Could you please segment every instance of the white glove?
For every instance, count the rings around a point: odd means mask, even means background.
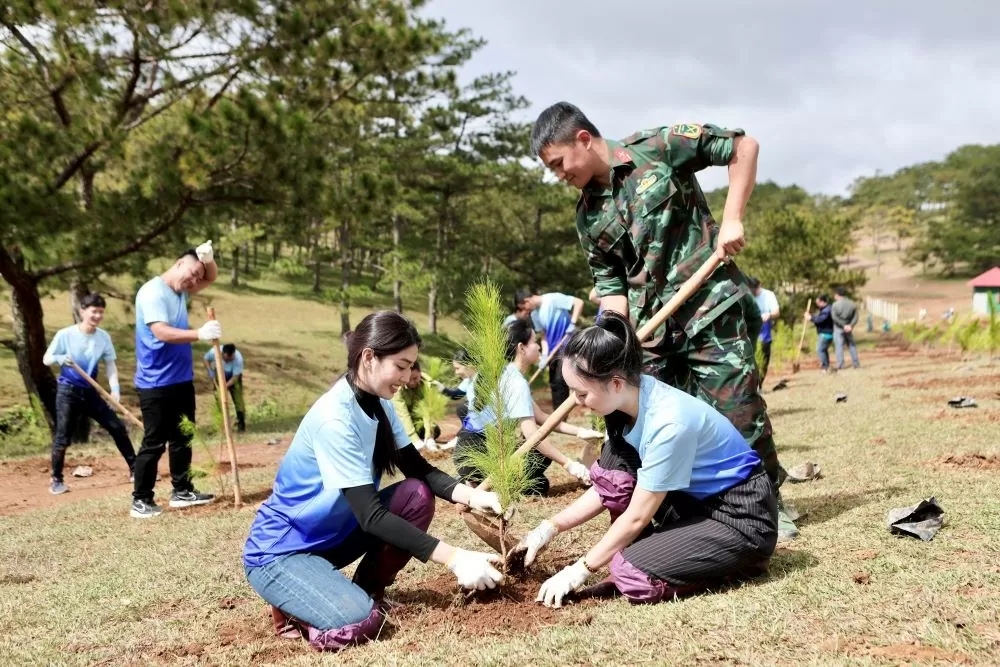
[[[455,575],[460,586],[467,589],[483,590],[487,588],[494,589],[498,583],[503,582],[503,575],[492,565],[501,563],[500,555],[465,550],[456,548],[446,567]]]
[[[548,357],[545,355],[540,355],[538,362],[538,368],[542,368],[546,366],[547,366],[548,361]]]
[[[581,429],[578,438],[586,440],[605,440],[605,434],[595,430],[587,429]]]
[[[544,520],[534,529],[524,537],[518,545],[518,547],[526,547],[526,553],[524,563],[526,567],[531,565],[537,556],[551,541],[558,533],[557,527],[549,520]]]
[[[121,388],[116,386],[111,388],[110,395],[116,402],[120,402],[121,398],[120,389]]]
[[[498,495],[496,493],[479,489],[473,489],[468,505],[472,508],[483,511],[489,511],[497,515],[502,514],[502,509]]]
[[[591,574],[584,564],[584,559],[582,558],[571,565],[565,568],[544,582],[536,598],[536,602],[542,602],[549,607],[561,607],[563,598],[568,594],[581,588]]]
[[[205,264],[214,262],[214,254],[212,246],[212,241],[209,240],[198,246],[195,250],[198,260]]]
[[[438,449],[435,439],[431,437],[429,437],[424,440],[423,446],[429,451],[437,451]]]
[[[222,338],[222,328],[220,323],[215,320],[209,320],[198,329],[198,340],[207,341],[217,340]]]
[[[445,387],[443,383],[437,380],[431,380],[430,383],[431,385],[440,391],[444,389]]]
[[[70,355],[62,355],[56,354],[52,356],[52,360],[60,366],[69,366],[71,361]]]
[[[571,460],[567,460],[563,467],[571,475],[583,483],[589,485],[591,481],[587,467],[578,461]]]

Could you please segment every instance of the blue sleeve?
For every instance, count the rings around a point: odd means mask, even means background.
[[[232,374],[234,376],[242,374],[244,369],[244,362],[242,354],[237,350],[234,355]]]
[[[328,489],[343,489],[372,484],[373,480],[372,460],[360,441],[360,435],[347,415],[337,415],[322,425],[313,436],[314,451],[324,487]]]
[[[215,360],[214,347],[208,350],[205,354],[203,358],[206,361],[213,364]]]
[[[391,402],[380,399],[383,410],[388,418],[391,426],[393,435],[397,449],[401,449],[411,444],[411,441],[402,422],[398,418],[396,411]]]
[[[543,300],[550,302],[552,308],[554,308],[571,311],[574,305],[574,298],[573,296],[561,293],[549,293],[543,296]]]
[[[165,299],[160,298],[160,294],[149,286],[144,286],[137,295],[137,308],[141,309],[143,314],[143,323],[148,325],[157,322],[170,323],[168,307]]]
[[[56,363],[55,357],[60,357],[66,355],[67,352],[63,330],[59,330],[55,335],[44,355],[44,359],[48,359],[47,364]]]
[[[544,324],[541,320],[541,317],[539,312],[540,308],[535,310],[531,311],[530,316],[532,327],[536,332],[544,330]]]
[[[106,362],[115,361],[117,357],[110,335],[103,331],[104,346],[104,350],[101,358]]]
[[[519,373],[517,377],[506,374],[501,378],[502,386],[501,393],[504,399],[503,413],[506,418],[515,419],[534,418],[534,407],[530,387],[525,379]]]
[[[646,440],[641,466],[637,473],[637,485],[647,491],[656,493],[689,488],[698,444],[695,430],[673,423],[666,423],[655,428],[653,432]]]

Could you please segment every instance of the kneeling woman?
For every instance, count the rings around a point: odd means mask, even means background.
[[[314,404],[303,419],[277,473],[272,494],[258,510],[242,557],[249,584],[271,605],[276,631],[288,637],[305,632],[314,648],[336,650],[375,636],[381,626],[385,607],[383,592],[411,557],[446,565],[464,588],[493,588],[503,577],[494,567],[498,556],[454,548],[426,533],[434,512],[434,496],[482,510],[501,511],[495,494],[471,488],[428,464],[415,449],[396,418],[389,400],[406,380],[417,357],[420,339],[412,323],[392,311],[371,314],[362,320],[348,343],[349,372]],[[379,491],[381,475],[394,473],[397,469],[407,478]],[[340,570],[361,557],[351,581]]]
[[[592,488],[559,514],[545,521],[524,538],[529,565],[555,535],[589,521],[607,509],[613,522],[604,537],[577,561],[544,582],[537,599],[549,606],[559,606],[566,595],[581,588],[590,574],[610,563],[609,583],[632,602],[654,602],[696,592],[717,583],[762,572],[774,550],[777,537],[777,510],[775,492],[756,453],[726,418],[709,405],[648,375],[641,375],[641,349],[635,333],[626,319],[608,312],[597,325],[577,333],[568,343],[563,360],[563,375],[580,403],[605,416],[609,434],[599,460],[591,467]]]
[[[549,416],[537,406],[532,397],[529,383],[523,373],[538,361],[540,348],[530,323],[525,320],[516,319],[506,326],[508,337],[505,355],[509,362],[500,378],[500,393],[504,397],[503,416],[519,422],[521,433],[526,438],[530,437]],[[476,408],[475,383],[475,377],[468,393],[468,412],[458,435],[454,458],[460,478],[478,483],[482,478],[479,472],[466,464],[465,453],[471,448],[484,448],[486,427],[499,419],[490,406]],[[526,466],[531,483],[529,494],[547,496],[549,485],[545,472],[552,461],[563,466],[566,471],[584,483],[589,483],[588,470],[582,463],[569,459],[552,444],[544,441],[526,456]],[[602,437],[600,433],[561,422],[556,428],[557,432],[586,439]]]

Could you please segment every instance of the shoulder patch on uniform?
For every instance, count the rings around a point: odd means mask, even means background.
[[[700,125],[692,124],[678,124],[671,127],[671,135],[676,136],[680,136],[691,139],[698,139],[702,133],[702,128]]]
[[[636,194],[641,194],[650,187],[657,182],[657,178],[656,174],[649,174],[641,180],[637,187]]]

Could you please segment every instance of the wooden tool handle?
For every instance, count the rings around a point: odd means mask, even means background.
[[[234,506],[238,509],[241,505],[241,491],[236,454],[229,418],[228,401],[228,390],[226,383],[222,354],[219,340],[214,338],[212,342],[214,352],[218,390],[222,415],[223,427],[232,468],[234,487]],[[209,320],[216,320],[215,307],[207,306],[207,315]]]
[[[116,409],[127,419],[140,428],[144,428],[143,422],[128,410],[88,374],[70,358],[69,362],[72,368],[92,386],[102,397],[107,402]]]
[[[564,343],[568,340],[570,334],[568,331],[559,341],[555,347],[550,351],[545,363],[539,366],[529,380],[529,385],[531,385],[542,371],[546,368],[551,360]]]

